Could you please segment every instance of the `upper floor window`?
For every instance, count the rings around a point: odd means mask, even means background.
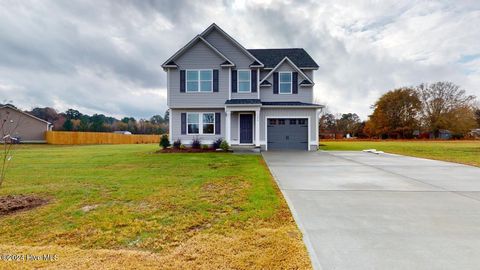
[[[215,132],[215,113],[187,113],[187,134],[214,134]]]
[[[211,70],[187,70],[186,73],[186,92],[212,92],[213,90],[213,71]]]
[[[291,94],[292,92],[292,73],[290,72],[279,72],[279,93],[282,94]]]
[[[250,70],[238,70],[238,91],[236,92],[243,93],[251,92],[251,74]]]

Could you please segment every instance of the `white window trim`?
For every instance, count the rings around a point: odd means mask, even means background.
[[[278,80],[279,84],[278,89],[279,94],[292,94],[293,90],[293,76],[292,72],[279,72],[279,76]],[[290,76],[290,92],[286,93],[282,93],[281,91],[281,87],[280,87],[282,83],[285,84],[288,82],[281,82],[281,74],[289,74]]]
[[[186,129],[187,135],[215,135],[215,131],[216,113],[214,112],[187,112],[186,119]],[[189,122],[188,121],[188,116],[191,114],[198,114],[199,116],[199,123],[198,121],[199,129],[199,133],[190,133],[188,129]],[[213,133],[203,133],[203,114],[213,114],[213,123],[205,123],[208,124],[213,124]]]
[[[238,70],[237,71],[237,93],[241,93],[239,94],[246,93],[251,93],[251,70],[245,69],[240,69]],[[249,91],[240,91],[240,86],[239,88],[240,82],[240,78],[239,73],[242,71],[247,71],[249,78],[248,80],[249,84]],[[242,82],[247,82],[244,80],[242,80]]]
[[[185,93],[212,93],[213,91],[213,69],[186,69],[185,74]],[[202,81],[208,81],[206,80],[201,80],[200,76],[200,72],[203,71],[211,71],[212,76],[210,81],[211,83],[210,91],[200,91]],[[197,83],[197,91],[188,91],[188,87],[187,86],[189,81],[188,78],[188,72],[195,71],[196,71],[198,76]]]

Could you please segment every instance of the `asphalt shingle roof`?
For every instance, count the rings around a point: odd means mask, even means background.
[[[248,51],[265,65],[265,68],[274,68],[283,58],[287,57],[300,68],[318,68],[318,65],[306,51],[302,48],[288,48],[286,49],[248,49]]]
[[[258,105],[262,104],[260,100],[261,99],[230,99],[225,102],[225,104],[230,105],[244,105],[242,104],[249,105],[253,105],[258,104]]]

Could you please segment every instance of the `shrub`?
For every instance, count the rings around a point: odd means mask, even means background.
[[[179,149],[182,144],[180,139],[178,139],[174,141],[173,144],[173,148],[178,149]]]
[[[164,134],[163,136],[162,134],[159,145],[164,149],[170,146],[170,144],[169,140],[168,135]]]
[[[228,143],[226,142],[228,141],[222,141],[221,145],[220,146],[221,149],[225,151],[228,151],[230,147]]]
[[[194,149],[200,149],[201,147],[201,142],[198,138],[194,138],[192,141],[191,147]]]
[[[209,149],[209,145],[205,144],[203,144],[202,147],[202,149],[207,150],[205,149]]]
[[[186,149],[185,145],[181,144],[180,143],[179,149],[183,150]]]
[[[221,138],[219,138],[215,140],[212,145],[213,148],[216,149],[220,148],[220,146],[223,141],[223,139]]]

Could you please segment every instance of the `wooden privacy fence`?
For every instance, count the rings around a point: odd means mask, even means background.
[[[52,131],[46,131],[46,140],[48,144],[76,145],[85,144],[136,144],[159,143],[161,135],[130,135],[120,134],[101,132],[74,132]]]

